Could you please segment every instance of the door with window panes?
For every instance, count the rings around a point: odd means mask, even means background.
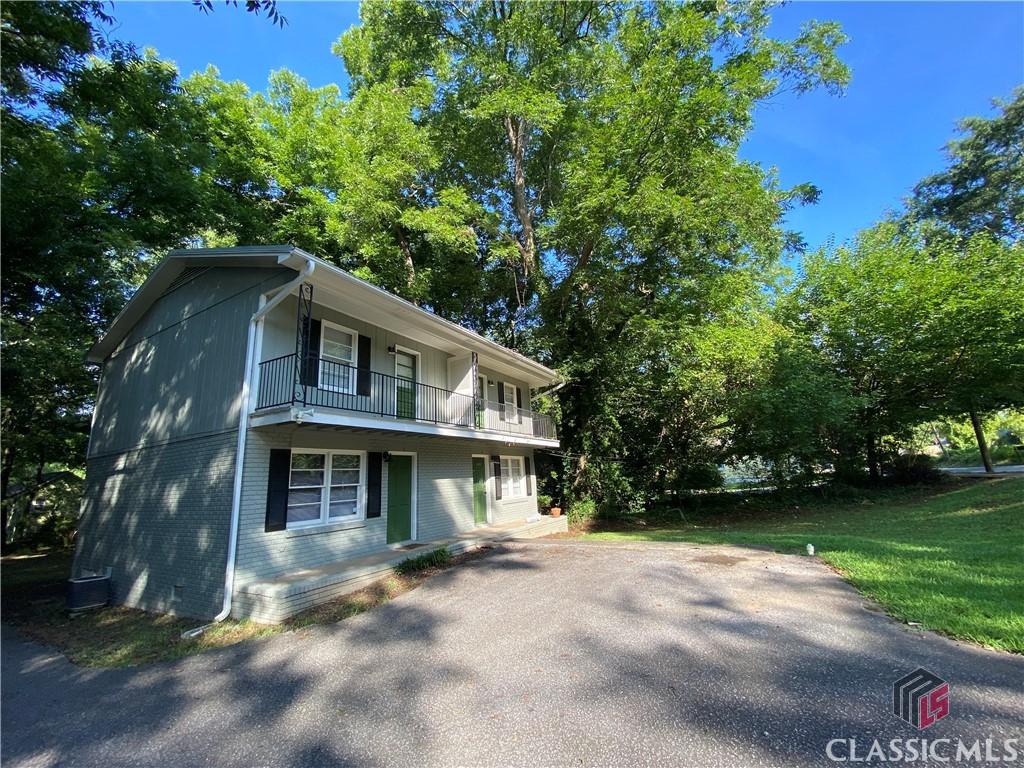
[[[517,387],[506,382],[502,384],[504,389],[503,393],[504,407],[505,412],[504,417],[506,421],[513,422],[518,421],[517,394]]]
[[[396,415],[401,418],[417,418],[416,407],[416,376],[417,356],[398,350],[395,354],[396,376]]]

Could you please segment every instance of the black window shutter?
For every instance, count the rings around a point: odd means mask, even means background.
[[[317,386],[319,377],[319,354],[321,338],[321,323],[319,319],[310,318],[308,332],[306,336],[307,344],[306,349],[302,351],[303,363],[300,369],[300,383],[307,386]]]
[[[366,494],[367,498],[366,518],[377,518],[381,517],[382,458],[382,452],[369,452],[368,457],[367,486]]]
[[[371,337],[359,334],[358,341],[357,364],[358,369],[357,374],[357,384],[356,389],[357,395],[364,396],[369,396],[371,392],[370,357],[371,355]]]
[[[504,382],[499,380],[497,383],[497,389],[498,403],[504,406],[505,400]],[[498,409],[498,415],[500,420],[505,420],[505,416],[504,407]]]
[[[517,386],[516,389],[516,400],[517,408],[521,409],[523,407],[522,402],[522,389]]]
[[[532,470],[530,457],[524,457],[524,471],[526,486],[526,491],[528,496],[533,496]]]
[[[287,522],[288,491],[290,476],[291,450],[287,449],[270,449],[265,527],[266,532],[285,530]]]
[[[502,500],[502,487],[501,462],[499,456],[492,456],[491,458],[493,470],[492,472],[494,479],[494,490],[495,500]]]

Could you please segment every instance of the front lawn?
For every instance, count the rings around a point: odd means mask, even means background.
[[[786,506],[774,508],[755,501],[753,512],[740,508],[704,513],[685,522],[638,521],[621,529],[586,533],[589,538],[696,542],[769,546],[781,552],[805,553],[807,544],[813,544],[819,556],[843,575],[852,585],[884,606],[891,615],[953,637],[1024,654],[1024,477],[996,480],[974,480],[948,486],[904,492],[883,492],[854,501],[818,502],[800,507]]]
[[[949,449],[947,453],[936,458],[936,465],[940,467],[981,467],[983,464],[980,453],[976,447],[957,450]],[[1014,465],[1024,463],[1024,446],[995,446],[990,449],[990,458],[994,466]]]
[[[450,567],[481,556],[483,550],[452,557],[445,548],[400,563],[392,574],[358,591],[307,610],[276,626],[230,619],[220,623],[194,639],[182,639],[181,633],[202,624],[201,620],[145,612],[115,605],[70,616],[65,606],[65,581],[71,569],[71,553],[57,551],[23,556],[5,556],[2,562],[2,618],[27,638],[56,648],[78,665],[90,667],[120,667],[171,659],[319,624],[333,623],[369,610],[417,587],[430,577]]]

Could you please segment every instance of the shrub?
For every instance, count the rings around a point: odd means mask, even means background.
[[[597,506],[594,500],[590,498],[581,498],[573,501],[569,507],[567,514],[569,525],[578,526],[594,518],[597,513]]]
[[[936,468],[934,460],[929,456],[921,454],[902,454],[893,457],[885,469],[885,474],[895,482],[903,484],[934,484],[942,481],[943,475],[941,471]]]

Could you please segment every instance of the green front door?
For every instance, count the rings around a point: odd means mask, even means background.
[[[396,362],[396,415],[401,418],[416,418],[416,371],[417,359],[415,355],[397,351],[395,356]]]
[[[474,519],[477,524],[485,524],[487,521],[487,513],[486,508],[487,504],[486,493],[486,459],[483,457],[472,457],[473,483],[473,501]]]
[[[412,513],[413,457],[409,455],[398,455],[392,454],[388,463],[387,536],[387,543],[397,543],[412,540]]]

